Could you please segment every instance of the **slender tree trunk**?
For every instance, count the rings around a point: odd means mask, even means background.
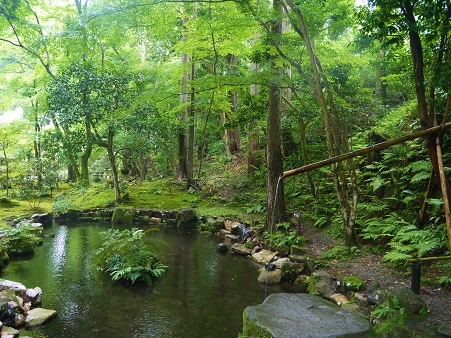
[[[258,150],[260,150],[260,136],[259,138],[260,131],[258,125],[255,123],[249,126],[248,135],[247,165],[248,170],[248,174],[250,174],[255,171],[255,170],[260,164],[258,160],[256,155]],[[257,96],[260,92],[260,88],[258,84],[252,84],[250,87],[250,96]],[[251,67],[253,72],[257,72],[259,66],[255,63],[252,63]]]
[[[271,230],[274,230],[276,224],[284,221],[285,217],[284,187],[283,182],[279,178],[283,171],[282,141],[281,132],[281,91],[279,83],[282,75],[282,68],[276,65],[276,57],[273,56],[271,62],[272,76],[269,88],[267,126],[266,138],[267,146],[267,189],[266,204],[267,212],[266,227]],[[275,35],[280,35],[282,31],[281,22],[277,20],[272,27],[272,33]],[[280,4],[278,0],[273,0],[273,9],[277,17],[280,12]]]
[[[188,70],[186,69],[182,78],[180,100],[182,107],[182,111],[179,116],[179,124],[180,122],[178,137],[178,165],[177,178],[180,182],[186,180],[187,176],[187,146],[186,123],[187,119],[186,114],[186,105],[188,101],[187,89],[188,87]],[[186,65],[188,62],[188,55],[183,53],[182,58],[182,65],[186,67]]]
[[[191,187],[193,178],[194,168],[194,150],[195,128],[195,90],[193,82],[195,78],[195,59],[193,55],[191,62],[191,72],[190,79],[191,81],[190,102],[188,113],[188,135],[187,158],[187,188]]]
[[[234,155],[239,152],[239,131],[235,128],[230,128],[224,127],[224,135],[226,152],[228,156]],[[238,96],[237,92],[229,92],[230,104],[230,111],[233,115],[237,110],[237,102]],[[236,56],[232,54],[228,54],[226,59],[231,71],[234,72],[236,67]],[[221,118],[223,125],[225,125],[229,119],[226,111],[222,111]]]
[[[105,145],[107,150],[108,156],[109,161],[112,172],[115,192],[115,201],[116,203],[120,203],[121,199],[121,195],[119,183],[119,178],[117,166],[116,164],[114,151],[113,146],[113,127],[109,125],[108,130],[108,139]]]
[[[9,197],[9,188],[10,184],[9,173],[10,168],[9,167],[9,160],[7,156],[6,149],[6,144],[4,143],[0,143],[1,149],[2,147],[3,156],[5,161],[6,173],[6,197]]]

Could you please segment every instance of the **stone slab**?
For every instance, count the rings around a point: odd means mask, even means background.
[[[243,334],[248,337],[301,338],[364,337],[370,337],[371,326],[368,320],[358,313],[349,312],[330,302],[318,297],[307,294],[298,294],[279,293],[268,296],[262,304],[248,307],[245,310],[243,316]]]

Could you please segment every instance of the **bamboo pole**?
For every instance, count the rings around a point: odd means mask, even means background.
[[[451,256],[440,256],[438,257],[425,257],[419,258],[421,257],[416,258],[406,259],[406,262],[410,263],[417,262],[434,261],[447,260],[451,260]]]
[[[371,152],[380,150],[411,140],[425,136],[432,133],[436,133],[447,128],[451,127],[451,121],[443,125],[434,127],[397,138],[395,139],[379,143],[375,145],[330,158],[324,160],[286,171],[281,174],[279,179],[283,179],[289,177],[293,175],[298,174],[316,169],[321,167],[339,162],[359,156],[361,156]]]
[[[446,179],[446,175],[444,171],[444,168],[442,154],[439,137],[437,135],[436,140],[436,144],[438,164],[439,168],[440,179],[441,191],[442,189],[443,204],[446,222],[449,247],[451,251],[451,213],[448,195],[448,188],[447,190],[448,185]]]

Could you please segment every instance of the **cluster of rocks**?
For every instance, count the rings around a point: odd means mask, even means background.
[[[272,285],[283,283],[290,283],[296,293],[290,295],[280,294],[269,299],[260,306],[247,308],[244,314],[245,322],[245,329],[251,336],[255,336],[255,332],[260,332],[257,336],[263,332],[269,336],[278,336],[277,329],[286,330],[287,328],[280,328],[280,312],[286,312],[285,320],[289,316],[291,323],[297,323],[299,329],[311,333],[311,330],[306,328],[307,323],[314,323],[319,318],[330,321],[335,318],[339,322],[345,318],[354,324],[350,326],[342,325],[342,329],[348,334],[354,334],[358,333],[365,337],[371,322],[365,317],[366,325],[362,324],[361,318],[355,317],[347,313],[368,313],[367,308],[375,306],[379,306],[384,304],[389,308],[395,298],[398,307],[403,309],[405,316],[427,313],[427,308],[424,302],[417,294],[406,288],[397,288],[374,290],[368,294],[365,282],[359,277],[351,275],[334,276],[324,270],[317,269],[318,262],[313,258],[306,256],[302,247],[291,246],[289,254],[268,250],[250,240],[258,230],[250,228],[244,229],[242,224],[235,222],[224,222],[224,228],[218,232],[224,237],[224,242],[217,245],[217,251],[223,253],[230,249],[233,253],[243,255],[252,259],[261,266],[259,270],[258,283]],[[318,308],[312,318],[312,312],[298,311],[304,306],[309,309],[314,307]],[[273,323],[268,322],[267,318],[275,318]],[[298,330],[292,337],[300,337]],[[330,301],[329,306],[320,300]],[[337,327],[334,323],[334,329],[336,334]],[[288,309],[292,303],[294,308]],[[307,296],[298,296],[302,294]]]
[[[12,226],[19,227],[23,225],[30,225],[37,228],[39,227],[48,226],[52,224],[53,218],[53,214],[51,213],[43,213],[41,214],[34,214],[27,218],[15,218],[17,217],[6,218],[5,220],[8,224]]]
[[[19,328],[25,328],[29,329],[42,324],[48,321],[56,315],[56,311],[42,308],[40,306],[42,302],[42,291],[39,287],[31,288],[26,288],[23,284],[3,279],[0,279],[0,326],[1,338],[14,338],[19,336]]]
[[[159,210],[121,207],[113,208],[99,208],[87,210],[71,210],[55,215],[54,219],[56,223],[62,223],[70,221],[75,221],[82,222],[86,221],[93,222],[110,222],[114,225],[141,225],[150,225],[152,226],[165,224],[171,226],[176,226],[183,230],[194,229],[198,220],[195,210],[191,209],[187,209],[163,211]]]

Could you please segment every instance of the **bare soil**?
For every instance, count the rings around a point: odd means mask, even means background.
[[[369,294],[377,289],[392,287],[405,287],[410,288],[411,271],[407,263],[405,269],[401,268],[395,268],[382,261],[382,256],[367,250],[362,250],[356,257],[344,260],[333,260],[327,261],[328,265],[325,269],[333,275],[338,277],[343,276],[354,275],[359,277],[366,281],[367,287],[362,293]],[[445,328],[451,332],[451,287],[442,287],[436,283],[434,283],[443,271],[438,267],[433,264],[422,264],[421,268],[422,276],[422,284],[420,287],[420,296],[428,306],[429,312],[426,320],[427,324],[437,327]],[[309,240],[306,249],[306,254],[318,258],[323,253],[338,245],[343,245],[342,241],[333,237],[321,229],[305,226],[302,230],[304,236]],[[372,309],[367,309],[368,313]]]

